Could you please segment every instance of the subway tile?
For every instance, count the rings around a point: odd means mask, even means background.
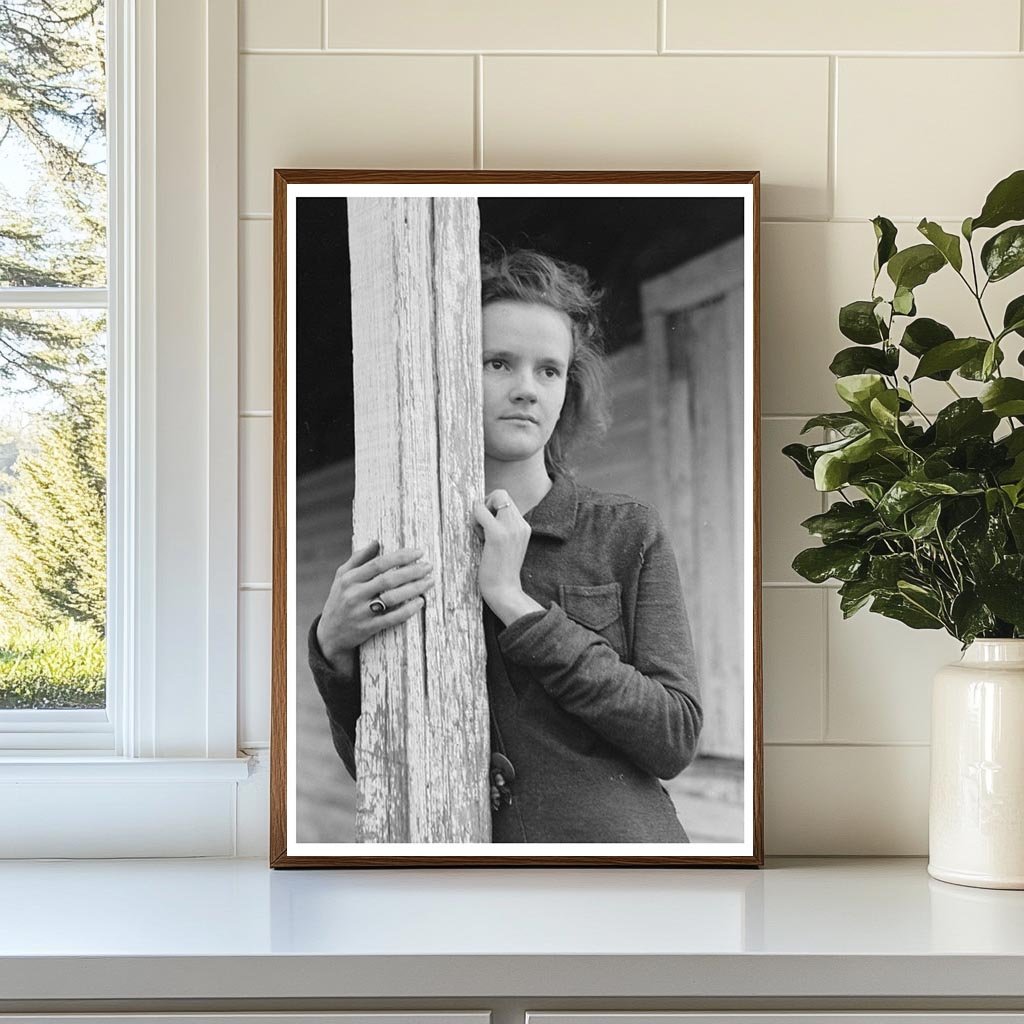
[[[783,58],[575,57],[493,57],[483,61],[484,165],[496,168],[668,169],[691,170],[759,169],[762,174],[762,211],[769,216],[823,217],[828,212],[828,60],[823,57]]]
[[[270,735],[271,641],[272,592],[268,590],[240,591],[239,596],[239,724],[240,745],[268,743]]]
[[[940,667],[960,659],[960,643],[943,631],[918,630],[864,609],[844,621],[837,596],[832,594],[828,602],[828,720],[826,736],[829,741],[883,743],[928,742],[930,734],[930,696],[933,677]]]
[[[245,55],[241,58],[240,77],[242,179],[241,204],[242,213],[270,213],[274,167],[335,167],[452,168],[473,166],[474,98],[473,57]]]
[[[481,3],[476,0],[449,0],[439,18],[436,7],[413,0],[379,0],[371,5],[358,0],[329,0],[328,15],[329,45],[334,48],[553,50],[566,49],[656,50],[657,42],[658,0],[564,0],[556,5],[543,0],[522,0],[513,6]]]
[[[795,588],[765,588],[762,595],[763,674],[764,690],[764,735],[767,742],[815,742],[822,740],[822,704],[825,638],[825,601],[829,595],[821,588]]]
[[[871,296],[875,239],[871,224],[864,223],[769,223],[762,226],[761,392],[763,413],[770,415],[806,415],[843,408],[828,367],[836,352],[853,344],[838,332],[838,310],[846,303]],[[916,290],[918,313],[946,324],[958,336],[986,336],[986,329],[975,299],[955,273],[948,266]],[[956,398],[946,384],[923,379],[913,385],[914,395],[923,411],[935,412]],[[991,286],[984,299],[988,317],[1001,319],[1006,303],[1020,292],[1012,278]],[[899,224],[898,245],[903,248],[925,241],[912,224]],[[955,377],[953,383],[959,395],[977,394],[981,385]],[[1007,358],[1014,360],[1022,345],[1017,336],[1006,343]],[[917,361],[905,355],[902,372],[910,375]],[[891,295],[891,285],[883,273],[878,292]],[[901,320],[893,338],[900,337],[906,321]],[[959,226],[945,221],[945,230],[956,231]]]
[[[239,324],[240,334],[239,359],[239,407],[241,411],[264,411],[272,409],[273,345],[273,288],[272,255],[273,226],[271,221],[241,221],[240,226],[240,290]]]
[[[765,747],[765,845],[768,855],[890,855],[919,856],[927,854],[928,828],[929,747],[919,746],[846,747],[821,745],[799,746],[782,745]]]
[[[838,60],[836,216],[870,217],[881,211],[890,217],[960,221],[979,212],[986,194],[997,181],[1021,166],[1024,143],[1024,61],[1017,59],[921,58],[891,59],[851,58]]]
[[[718,0],[714,3],[695,3],[690,0],[667,0],[666,17],[667,47],[671,50],[712,50],[951,51],[1016,51],[1019,44],[1019,8],[1017,0],[990,0],[984,6],[984,16],[979,16],[979,9],[973,5],[936,3],[932,0],[908,0],[896,6],[885,0],[864,0],[856,5],[830,4],[825,13],[817,0],[786,0],[772,5],[755,5],[746,0]]]
[[[793,463],[780,452],[790,442],[814,443],[822,441],[823,432],[816,430],[800,437],[801,420],[764,418],[761,425],[762,576],[765,583],[806,582],[791,569],[791,562],[798,552],[818,542],[799,525],[803,520],[822,511],[822,497],[811,480],[801,475]]]
[[[243,48],[321,49],[321,0],[289,0],[286,5],[277,0],[241,0],[239,14],[239,26],[240,44]]]
[[[271,582],[272,510],[272,421],[270,417],[243,418],[240,423],[239,577],[242,584],[263,584]]]

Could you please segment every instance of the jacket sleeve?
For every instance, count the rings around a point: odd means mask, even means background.
[[[361,712],[361,691],[359,683],[359,651],[355,651],[354,672],[352,676],[337,671],[326,659],[317,640],[317,627],[320,620],[318,615],[311,626],[308,636],[308,661],[313,677],[325,706],[335,748],[351,777],[356,779],[356,772],[354,748],[356,735],[356,724]]]
[[[669,779],[681,772],[695,757],[702,718],[695,657],[674,554],[656,511],[640,506],[647,513],[635,607],[632,664],[623,661],[604,637],[571,619],[557,603],[517,619],[499,635],[498,641],[506,660],[529,673],[560,706],[586,723],[593,731],[626,754],[638,766],[658,778]]]

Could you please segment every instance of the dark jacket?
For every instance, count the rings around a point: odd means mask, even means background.
[[[502,750],[516,768],[512,806],[504,804],[492,817],[493,843],[687,842],[671,801],[658,779],[674,777],[694,759],[702,718],[694,654],[675,561],[661,521],[653,509],[626,496],[599,493],[559,475],[546,495],[525,517],[533,529],[521,572],[523,590],[547,609],[521,617],[506,628],[487,608],[483,609],[488,653],[487,683],[492,715],[492,748]],[[354,778],[353,744],[360,707],[359,679],[340,676],[325,660],[317,642],[315,621],[309,635],[309,662],[328,713],[336,748]]]

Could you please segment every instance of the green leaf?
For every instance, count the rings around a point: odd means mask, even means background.
[[[997,281],[1006,278],[1024,266],[1024,225],[1016,225],[1006,229],[988,240],[982,248],[981,257],[982,265],[990,281]]]
[[[1024,415],[1024,381],[1018,378],[1006,377],[991,382],[982,392],[979,398],[983,408],[1001,418]]]
[[[1019,335],[1024,336],[1024,294],[1012,300],[1007,306],[1003,318],[1004,333],[1008,333],[1012,330]]]
[[[813,475],[816,489],[824,492],[836,490],[846,483],[849,477],[850,465],[844,458],[841,451],[825,453],[815,462]]]
[[[848,339],[858,344],[865,345],[875,344],[887,339],[888,335],[884,327],[875,316],[875,307],[878,300],[859,300],[843,306],[840,310],[838,323],[840,332]]]
[[[940,445],[950,445],[974,436],[990,437],[998,424],[998,416],[986,412],[980,401],[975,398],[965,398],[954,401],[939,412],[934,420],[935,437]]]
[[[948,233],[937,223],[922,219],[918,226],[918,230],[929,240],[942,255],[947,262],[959,272],[962,267],[962,257],[959,237]]]
[[[874,582],[875,586],[895,590],[900,579],[908,573],[913,562],[913,556],[907,553],[893,553],[895,554],[877,555],[872,558],[869,566],[868,579]]]
[[[870,412],[874,420],[884,428],[891,431],[898,429],[899,421],[900,397],[896,390],[890,389],[872,399],[869,405]]]
[[[1017,170],[994,186],[987,197],[980,214],[971,220],[968,230],[972,232],[980,228],[995,228],[1008,221],[1024,219],[1024,170]]]
[[[947,341],[954,339],[955,335],[948,327],[930,318],[921,317],[909,324],[905,328],[900,345],[914,356],[921,357],[928,351]]]
[[[892,222],[880,215],[872,219],[872,223],[876,238],[876,250],[874,264],[874,270],[876,279],[885,263],[896,253],[897,249],[895,243],[897,228]]]
[[[983,379],[990,379],[999,361],[1000,351],[999,345],[997,341],[993,341],[987,347],[983,357],[981,370]]]
[[[838,396],[856,411],[864,415],[872,399],[886,390],[886,386],[882,377],[876,374],[867,373],[852,375],[840,378],[835,383]]]
[[[946,261],[942,254],[932,244],[919,244],[899,251],[888,261],[887,272],[896,287],[912,290],[925,282],[933,274],[944,266]]]
[[[964,238],[969,241],[971,240],[973,232],[972,226],[973,218],[967,217],[962,223],[961,228],[961,232]]]
[[[982,382],[988,380],[991,375],[984,372],[984,358],[988,351],[987,343],[985,351],[971,357],[957,370],[957,374],[964,379]],[[997,348],[994,353],[994,364],[997,368],[1003,361],[1004,355],[1001,349]]]
[[[844,460],[851,466],[868,459],[876,452],[886,446],[888,442],[884,436],[871,433],[864,433],[852,441],[842,452]],[[895,394],[895,392],[887,392],[887,394]]]
[[[977,637],[992,631],[996,626],[992,613],[974,592],[964,592],[957,595],[952,604],[950,615],[955,627],[957,639],[964,643],[968,643]]]
[[[942,343],[931,349],[922,356],[912,379],[917,380],[926,377],[940,379],[936,374],[957,369],[974,356],[982,358],[988,343],[976,338],[957,338]]]
[[[843,583],[839,589],[840,605],[844,619],[848,618],[864,606],[869,599],[880,591],[877,584],[869,580],[856,580]]]
[[[899,363],[899,352],[896,347],[887,345],[882,349],[859,347],[846,348],[837,353],[829,367],[830,371],[837,377],[842,377],[862,373],[869,370],[875,370],[890,376],[896,373]]]
[[[977,594],[997,617],[1019,628],[1024,628],[1024,589],[1019,578],[1014,578],[1005,573],[996,573],[977,585]]]
[[[850,580],[856,577],[865,561],[866,555],[858,545],[846,542],[841,542],[803,550],[793,559],[792,568],[802,577],[818,584],[830,578],[842,580]]]
[[[813,462],[810,456],[809,450],[809,446],[797,443],[792,443],[782,448],[782,454],[792,461],[803,475],[809,478],[813,478],[814,474]]]
[[[941,501],[935,500],[923,504],[914,509],[910,517],[914,525],[912,529],[908,531],[908,535],[915,540],[919,541],[924,539],[935,531],[942,509]]]
[[[860,418],[848,413],[827,413],[813,417],[804,424],[801,430],[801,434],[807,433],[810,429],[823,428],[833,429],[845,434],[851,432],[859,434],[867,426]]]
[[[936,629],[943,628],[942,621],[935,616],[924,611],[912,604],[903,596],[880,595],[873,600],[871,610],[886,617],[897,620],[914,629]]]
[[[917,481],[909,479],[902,479],[893,484],[882,498],[877,507],[877,512],[888,525],[897,525],[900,517],[921,503],[937,496],[957,493],[957,488],[949,484],[927,481]]]
[[[899,286],[895,291],[892,303],[892,308],[895,313],[904,316],[913,316],[916,312],[916,308],[913,291],[903,286]]]
[[[878,529],[879,523],[870,502],[861,500],[852,503],[836,502],[826,512],[808,518],[801,523],[804,528],[827,544],[852,538]]]

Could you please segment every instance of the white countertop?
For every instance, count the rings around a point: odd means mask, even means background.
[[[270,871],[261,860],[208,860],[72,862],[8,862],[0,864],[0,1000],[115,999],[203,998],[378,997],[672,996],[693,998],[776,996],[1024,997],[1024,893],[967,889],[931,880],[919,859],[778,859],[763,869],[465,869]]]

